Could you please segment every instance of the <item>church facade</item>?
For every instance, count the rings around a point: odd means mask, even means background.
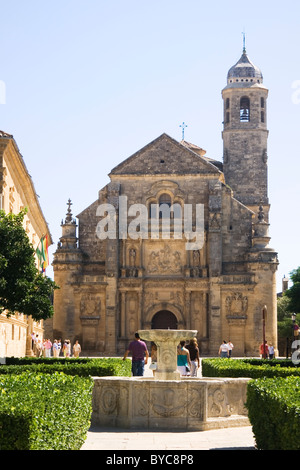
[[[98,198],[74,219],[70,201],[67,215],[62,224],[62,234],[53,260],[54,278],[60,289],[55,291],[53,326],[53,337],[68,338],[73,342],[78,339],[85,353],[93,355],[121,355],[137,330],[155,328],[196,329],[201,355],[216,355],[223,340],[232,340],[235,356],[257,356],[263,336],[263,309],[266,308],[265,327],[267,341],[277,347],[276,274],[278,263],[277,254],[269,245],[268,153],[267,106],[268,89],[264,86],[262,73],[250,60],[245,50],[240,59],[228,72],[227,85],[222,92],[224,104],[224,126],[223,133],[224,153],[222,162],[209,159],[203,149],[184,140],[179,143],[165,133],[111,170],[109,183],[99,191]]]

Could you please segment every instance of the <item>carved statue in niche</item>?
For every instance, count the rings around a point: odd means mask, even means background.
[[[235,293],[232,295],[227,297],[226,300],[226,309],[227,315],[238,316],[244,315],[247,313],[248,307],[248,298],[241,293]]]
[[[194,250],[193,253],[192,261],[191,276],[194,277],[199,277],[201,272],[200,269],[200,251],[198,250]]]
[[[129,266],[128,273],[129,277],[137,277],[138,272],[136,266],[136,255],[137,257],[136,249],[132,248],[130,248],[129,251]]]

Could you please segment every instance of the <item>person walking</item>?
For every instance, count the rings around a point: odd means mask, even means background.
[[[274,358],[275,350],[273,345],[271,343],[268,348],[269,358],[271,361]]]
[[[64,357],[70,357],[71,355],[71,345],[70,340],[66,339],[63,346],[63,351]]]
[[[58,345],[58,341],[55,339],[53,342],[53,357],[57,358],[59,355]]]
[[[199,350],[197,340],[198,339],[194,338],[189,341],[189,344],[185,348],[189,351],[191,364],[191,377],[197,377],[197,373],[199,366],[200,368],[200,363]]]
[[[62,346],[61,340],[60,338],[57,342],[58,356],[59,358],[61,350]]]
[[[223,342],[220,346],[219,351],[219,356],[222,358],[228,358],[229,356],[229,350],[227,342],[224,339]]]
[[[232,351],[234,347],[234,346],[230,340],[229,340],[227,344],[229,353],[229,357],[230,359],[232,355]]]
[[[185,376],[189,375],[191,367],[190,354],[188,350],[185,346],[186,342],[182,340],[177,348],[177,369],[180,373],[181,376]]]
[[[51,339],[46,339],[45,344],[45,353],[46,357],[51,357],[51,353],[52,343],[50,340]]]
[[[133,341],[129,345],[124,355],[123,360],[125,360],[130,352],[132,355],[132,376],[144,376],[144,365],[148,363],[149,354],[146,343],[140,339],[139,333],[135,333],[135,337]]]
[[[268,341],[264,341],[260,346],[260,354],[262,359],[267,359],[269,352],[269,348],[267,342]]]
[[[36,343],[35,344],[35,353],[36,357],[40,357],[42,354],[42,343],[40,339],[37,339]]]
[[[73,354],[75,358],[78,358],[81,351],[81,347],[77,339],[75,343],[73,346]]]

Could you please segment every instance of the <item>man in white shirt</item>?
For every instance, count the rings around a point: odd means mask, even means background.
[[[228,358],[229,356],[229,349],[226,341],[224,340],[222,344],[220,345],[219,352],[219,356],[222,358]]]

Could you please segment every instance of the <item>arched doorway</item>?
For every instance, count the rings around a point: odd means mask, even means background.
[[[154,315],[152,319],[151,325],[151,329],[177,329],[178,325],[178,322],[176,316],[171,312],[167,310],[161,310]]]

